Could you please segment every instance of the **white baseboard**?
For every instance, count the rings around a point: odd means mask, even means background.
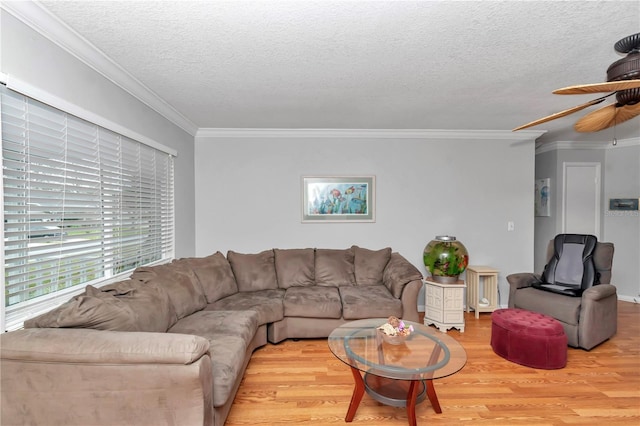
[[[638,296],[634,296],[618,295],[618,300],[634,303],[640,303],[640,295]]]

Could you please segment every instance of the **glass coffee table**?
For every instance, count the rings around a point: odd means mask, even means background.
[[[464,348],[452,337],[418,323],[405,321],[405,324],[414,326],[414,332],[405,340],[399,344],[392,344],[383,340],[376,328],[387,322],[387,318],[379,318],[353,321],[334,329],[328,338],[328,344],[331,351],[335,356],[350,367],[355,383],[350,405],[345,418],[346,423],[352,421],[365,391],[374,399],[385,404],[398,407],[406,407],[410,425],[416,425],[415,406],[428,397],[436,413],[442,413],[432,380],[452,375],[462,369],[466,362],[467,357]]]

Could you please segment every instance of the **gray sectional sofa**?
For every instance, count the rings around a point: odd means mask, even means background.
[[[418,322],[417,299],[422,283],[422,274],[402,256],[388,248],[373,251],[355,246],[343,250],[319,249],[274,249],[255,254],[246,254],[229,251],[226,257],[219,252],[207,257],[178,259],[169,264],[137,268],[128,280],[98,288],[88,287],[84,293],[51,311],[25,322],[25,329],[0,335],[1,414],[0,425],[197,425],[223,425],[253,351],[268,342],[277,343],[288,338],[326,338],[334,328],[348,321],[365,318],[394,316]]]

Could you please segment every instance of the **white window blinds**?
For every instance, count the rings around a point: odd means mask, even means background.
[[[88,283],[94,284],[142,265],[173,257],[174,240],[173,157],[168,154],[2,87],[0,91],[1,101],[4,208],[4,289],[6,314],[38,298],[47,298],[71,288],[82,288]]]

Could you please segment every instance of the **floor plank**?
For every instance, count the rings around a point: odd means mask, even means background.
[[[491,329],[490,314],[484,313],[477,320],[473,313],[465,314],[465,333],[450,329],[448,334],[457,339],[467,351],[468,361],[461,371],[449,377],[434,381],[443,413],[436,414],[427,400],[416,407],[417,424],[540,425],[640,425],[640,304],[619,301],[618,333],[613,338],[590,351],[568,348],[568,366],[559,370],[539,370],[508,362],[494,353],[489,344]],[[226,425],[342,425],[348,408],[353,388],[353,380],[349,368],[332,355],[324,338],[294,341],[288,340],[277,345],[268,344],[254,352],[228,418]],[[390,407],[378,403],[365,395],[353,421],[353,425],[406,425],[407,421],[406,409]]]

